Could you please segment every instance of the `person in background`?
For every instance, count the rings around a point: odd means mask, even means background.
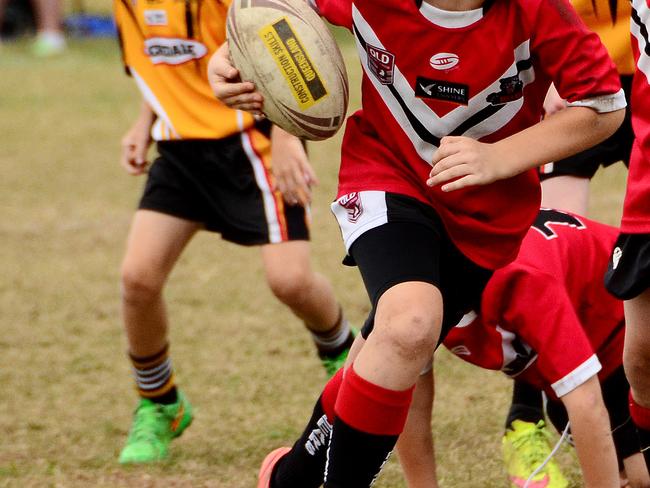
[[[62,53],[66,48],[66,42],[62,26],[63,14],[62,0],[31,0],[36,14],[36,22],[37,28],[36,37],[32,46],[32,51],[36,56],[45,57],[56,55]],[[3,23],[4,13],[9,0],[0,0],[0,25]]]
[[[186,245],[200,229],[216,233],[232,243],[258,247],[269,287],[279,300],[304,322],[313,339],[324,368],[331,375],[342,366],[354,337],[328,280],[311,268],[308,207],[316,180],[301,140],[264,121],[257,123],[251,115],[228,108],[213,97],[205,72],[210,54],[225,41],[225,21],[229,2],[158,0],[154,3],[117,0],[113,1],[125,66],[143,96],[139,117],[123,138],[121,163],[130,175],[147,175],[146,187],[132,222],[122,267],[122,313],[128,344],[128,351],[140,399],[128,438],[119,458],[120,463],[145,463],[167,458],[170,441],[180,435],[192,420],[192,407],[184,394],[177,388],[168,341],[168,319],[163,294],[165,283]],[[146,156],[153,136],[160,156],[150,165]],[[268,323],[279,335],[291,333],[282,325]],[[218,331],[214,331],[214,347],[218,347]]]

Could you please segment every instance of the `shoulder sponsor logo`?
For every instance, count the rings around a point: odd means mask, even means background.
[[[164,26],[168,24],[168,19],[166,10],[154,10],[148,9],[144,11],[144,16],[145,24],[151,26]]]
[[[434,55],[430,58],[430,63],[431,67],[437,70],[448,70],[458,65],[459,61],[459,56],[455,54],[451,53],[438,53]]]
[[[145,52],[150,58],[153,64],[159,64],[178,65],[196,59],[200,59],[207,54],[207,47],[203,44],[197,41],[185,39],[171,38],[162,38],[150,38],[145,41]]]
[[[518,99],[523,96],[523,89],[524,85],[518,74],[510,77],[503,78],[499,80],[500,86],[500,91],[491,93],[487,96],[486,101],[493,105],[503,105],[507,103]]]
[[[363,212],[363,208],[360,193],[354,192],[343,196],[339,198],[338,203],[346,209],[348,216],[348,220],[353,224],[357,222],[361,216]]]
[[[366,50],[368,57],[368,68],[382,85],[389,85],[393,84],[394,74],[395,56],[388,51],[366,44]]]
[[[426,98],[452,102],[463,105],[467,105],[469,101],[469,85],[437,80],[435,80],[419,76],[416,78],[415,96],[419,98]]]

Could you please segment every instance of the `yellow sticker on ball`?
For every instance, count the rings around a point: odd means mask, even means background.
[[[327,95],[327,91],[319,74],[307,54],[294,31],[291,27],[286,17],[274,23],[266,26],[259,31],[260,36],[290,87],[294,97],[302,109],[308,108]]]

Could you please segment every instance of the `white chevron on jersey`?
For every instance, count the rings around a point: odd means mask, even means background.
[[[648,39],[641,33],[641,27],[634,18],[634,14],[636,14],[646,29],[650,26],[650,10],[645,0],[632,0],[633,13],[630,26],[632,35],[635,37],[638,43],[639,53],[639,58],[637,62],[637,66],[640,71],[644,73],[650,85],[650,58],[646,51],[648,48]],[[646,36],[648,35],[646,30]]]
[[[460,106],[443,116],[439,116],[423,101],[415,96],[415,92],[396,64],[394,68],[394,88],[409,110],[433,136],[440,138],[449,134],[474,114],[491,105],[486,99],[491,92],[500,92],[500,79],[518,75],[524,86],[534,82],[535,76],[532,65],[519,73],[516,63],[530,59],[529,39],[514,49],[514,62],[501,76],[479,93],[470,98],[467,106]],[[437,147],[421,138],[410,122],[404,110],[387,85],[382,85],[368,70],[367,52],[357,37],[357,46],[362,65],[369,79],[373,84],[393,116],[410,140],[420,157],[429,164]],[[506,104],[503,108],[481,122],[465,131],[463,135],[477,139],[495,132],[507,124],[519,112],[524,102],[524,97]],[[371,27],[353,4],[352,9],[354,25],[365,42],[381,49],[386,49]]]

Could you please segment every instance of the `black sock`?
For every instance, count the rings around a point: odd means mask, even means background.
[[[323,409],[321,397],[317,402],[310,420],[304,432],[294,445],[291,451],[277,462],[272,475],[270,488],[318,488],[322,485],[331,428]]]
[[[519,420],[527,422],[536,423],[540,420],[544,420],[543,405],[543,400],[541,391],[532,386],[520,381],[514,380],[512,401],[506,421],[506,429],[511,428],[513,420]]]
[[[370,486],[391,454],[398,439],[397,435],[378,435],[366,433],[351,427],[337,417],[334,422],[328,456],[328,471],[326,475],[325,488],[366,488]]]

